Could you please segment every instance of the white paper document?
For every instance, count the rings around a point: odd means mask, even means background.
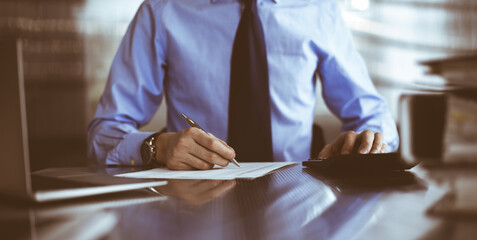
[[[250,179],[261,177],[277,169],[290,165],[298,164],[293,162],[251,162],[249,163],[240,163],[241,167],[230,164],[226,167],[221,167],[216,165],[213,169],[207,170],[194,170],[184,171],[170,170],[166,168],[157,168],[143,171],[114,175],[118,177],[139,178],[168,179],[199,179],[222,180],[228,180],[241,178]]]

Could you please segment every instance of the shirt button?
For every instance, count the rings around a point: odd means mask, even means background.
[[[135,161],[132,157],[130,160],[130,164],[133,165],[135,165]]]

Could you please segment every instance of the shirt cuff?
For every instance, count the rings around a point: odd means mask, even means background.
[[[127,165],[132,166],[143,165],[141,154],[140,152],[141,146],[144,140],[155,132],[133,132],[126,135],[124,139],[109,153],[106,159],[106,165]]]

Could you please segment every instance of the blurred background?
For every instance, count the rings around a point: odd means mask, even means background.
[[[122,37],[142,0],[1,0],[0,5],[0,35],[14,36],[21,39],[23,46],[24,66],[30,151],[33,170],[49,167],[84,165],[86,156],[86,128],[94,113],[97,102],[104,88],[111,63]],[[477,1],[471,0],[337,0],[341,5],[344,17],[353,34],[356,45],[366,62],[371,76],[381,94],[387,99],[396,120],[398,120],[398,99],[401,94],[412,92],[435,92],[443,89],[443,80],[433,76],[425,75],[426,68],[419,65],[419,61],[450,56],[477,52]],[[340,124],[335,117],[330,114],[319,96],[317,100],[316,122],[325,127],[325,139],[330,142],[339,131]],[[165,107],[161,106],[151,123],[143,128],[156,131],[165,126]]]

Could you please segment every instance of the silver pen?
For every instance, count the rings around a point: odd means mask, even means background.
[[[182,116],[191,127],[195,127],[201,130],[207,134],[210,135],[209,133],[202,128],[194,121],[183,113],[181,113]],[[239,163],[234,159],[232,159],[231,162],[237,166],[240,167]]]

